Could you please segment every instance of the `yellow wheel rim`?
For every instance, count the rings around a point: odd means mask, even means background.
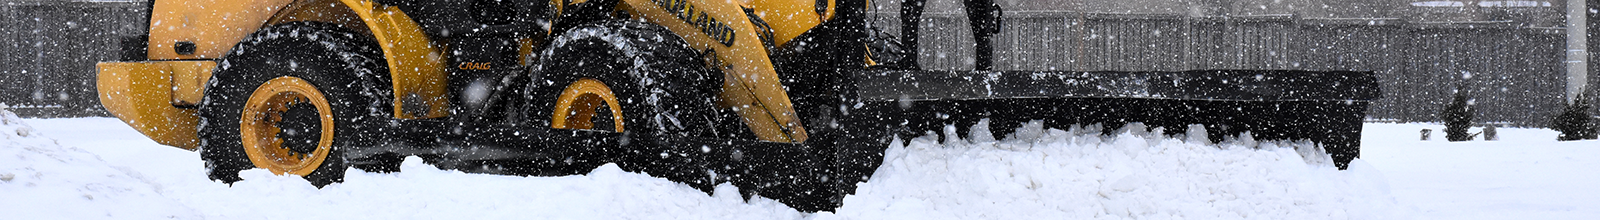
[[[330,153],[334,132],[334,119],[329,102],[320,91],[307,81],[296,77],[283,76],[270,80],[256,89],[248,99],[241,114],[240,132],[245,151],[253,164],[259,168],[265,168],[276,174],[294,174],[303,176],[308,175],[317,169]],[[285,131],[285,113],[296,107],[303,108],[305,103],[315,107],[315,125],[320,125],[320,129],[309,129],[303,132],[293,128]],[[313,149],[293,149],[285,143],[284,135],[306,135],[319,133],[319,137],[304,141],[315,141],[314,146],[307,143],[291,143],[296,145],[305,144]]]
[[[583,78],[567,86],[556,100],[556,104],[552,116],[551,127],[559,129],[581,129],[592,130],[596,126],[592,120],[597,113],[598,107],[608,106],[617,132],[623,132],[624,125],[623,115],[615,95],[605,84],[595,79]]]

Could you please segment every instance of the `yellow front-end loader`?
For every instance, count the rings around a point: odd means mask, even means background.
[[[526,175],[568,175],[582,173],[608,162],[710,191],[713,185],[730,181],[746,195],[764,195],[805,211],[831,210],[881,163],[882,151],[896,135],[907,139],[952,124],[964,131],[985,117],[1000,135],[1029,120],[1042,120],[1051,127],[1098,123],[1113,126],[1139,121],[1179,132],[1189,124],[1204,124],[1215,138],[1249,131],[1264,139],[1310,139],[1324,143],[1341,166],[1355,156],[1366,103],[1377,96],[1372,73],[1220,70],[1173,72],[925,71],[895,59],[918,55],[895,49],[899,41],[868,31],[865,0],[549,0],[152,0],[146,46],[131,48],[148,59],[99,63],[98,83],[102,104],[117,117],[159,143],[200,152],[213,179],[232,183],[241,170],[255,168],[302,176],[318,186],[341,182],[347,166],[375,172],[396,172],[402,157],[417,156],[438,167],[474,172]],[[1283,109],[1299,109],[1296,114],[1274,114]],[[1269,114],[1257,120],[1243,116]]]

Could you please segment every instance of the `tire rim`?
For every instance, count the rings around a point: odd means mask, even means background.
[[[270,80],[259,87],[249,97],[241,114],[240,132],[245,151],[253,164],[259,168],[264,168],[280,175],[285,174],[308,175],[317,169],[330,153],[334,132],[334,123],[330,103],[318,89],[308,82],[300,78],[285,76]]]
[[[605,84],[597,80],[588,78],[583,78],[568,85],[557,98],[552,116],[551,127],[558,129],[576,129],[595,130],[594,116],[598,115],[600,107],[607,107],[614,125],[614,131],[619,132],[624,131],[624,124],[623,115],[615,95]]]

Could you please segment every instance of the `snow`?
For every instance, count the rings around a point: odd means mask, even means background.
[[[557,177],[526,177],[472,174],[437,169],[410,157],[402,166],[403,172],[386,174],[348,170],[347,180],[318,190],[296,176],[274,176],[263,170],[246,170],[233,186],[207,180],[198,154],[153,143],[114,118],[27,119],[25,124],[6,114],[0,128],[0,180],[0,198],[0,219],[529,219],[1152,219],[1592,219],[1600,215],[1600,175],[1591,169],[1600,163],[1600,141],[1554,142],[1554,132],[1541,129],[1499,128],[1502,142],[1417,141],[1418,129],[1443,127],[1425,124],[1367,124],[1362,157],[1343,172],[1332,168],[1311,144],[1292,142],[1257,142],[1245,137],[1210,145],[1200,138],[1150,136],[1149,132],[1121,131],[1115,136],[1086,135],[1093,129],[1054,130],[1032,125],[1009,137],[989,137],[987,131],[973,129],[973,139],[941,142],[926,136],[890,146],[884,166],[834,213],[801,213],[769,199],[742,200],[733,186],[721,184],[711,196],[685,185],[605,166],[585,175]]]
[[[886,163],[870,181],[861,185],[857,195],[846,198],[839,215],[866,219],[1288,219],[1384,219],[1405,215],[1390,196],[1382,174],[1358,159],[1349,171],[1339,171],[1330,164],[1325,154],[1309,163],[1294,147],[1308,147],[1308,143],[1236,141],[1222,143],[1223,149],[1210,145],[1187,143],[1181,138],[1154,137],[1142,132],[1124,132],[1113,137],[1083,134],[1099,133],[1090,129],[1078,129],[1071,131],[1047,130],[1040,137],[978,142],[954,141],[936,145],[933,138],[919,138],[904,146],[892,146],[886,153]]]
[[[41,136],[41,132],[29,126],[10,112],[0,108],[0,219],[90,219],[113,218],[146,219],[189,218],[198,217],[197,212],[161,194],[161,186],[149,182],[135,171],[110,165],[91,153],[77,148],[58,145],[55,141]]]
[[[108,155],[104,160],[86,152],[71,157],[101,169],[120,167],[120,171],[105,173],[155,177],[143,182],[133,180],[105,183],[115,178],[90,178],[100,173],[86,173],[69,178],[51,179],[57,182],[72,182],[148,189],[137,191],[105,192],[113,197],[135,197],[114,202],[68,206],[45,203],[36,207],[0,205],[0,213],[24,213],[28,210],[53,210],[60,213],[40,213],[36,216],[22,216],[18,219],[160,219],[175,215],[180,219],[515,219],[539,218],[560,219],[636,219],[669,216],[686,219],[741,219],[800,218],[801,214],[775,201],[758,198],[746,204],[731,185],[718,186],[715,198],[685,185],[646,175],[625,172],[611,164],[582,176],[550,177],[526,177],[473,174],[440,170],[424,164],[416,157],[407,158],[400,173],[383,174],[349,170],[344,183],[331,185],[319,190],[300,177],[275,175],[260,169],[241,171],[242,181],[229,185],[208,180],[199,154],[153,143],[113,118],[28,120],[34,124],[46,125],[41,130],[64,134],[60,146],[45,138],[33,137],[24,140],[39,142],[38,148],[75,149],[67,146],[92,146],[95,154]],[[31,194],[14,194],[9,192],[34,190],[9,181],[0,187],[0,202],[28,203],[42,199],[82,202],[75,192],[42,191]],[[21,165],[63,174],[78,173],[77,169],[59,164],[38,165],[30,161],[0,160],[0,173],[15,172],[14,166]],[[78,209],[57,207],[91,207],[86,210],[110,209],[105,216],[68,214]],[[123,209],[140,210],[152,207],[164,208],[139,213],[123,214]],[[8,155],[17,144],[7,144],[0,147]],[[11,219],[12,214],[0,214],[0,219]]]
[[[1443,140],[1442,125],[1420,124],[1367,124],[1365,128],[1363,156],[1370,164],[1383,170],[1390,182],[1395,197],[1404,204],[1415,205],[1420,215],[1433,219],[1600,219],[1600,171],[1600,140],[1557,142],[1556,137],[1559,133],[1551,130],[1506,128],[1497,129],[1500,141],[1447,142]],[[1420,129],[1432,129],[1434,141],[1420,141]]]

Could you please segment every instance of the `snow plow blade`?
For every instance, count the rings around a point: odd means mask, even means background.
[[[899,118],[904,127],[898,131],[901,137],[919,136],[929,131],[941,131],[945,125],[953,125],[963,137],[981,119],[990,119],[990,129],[996,137],[1003,137],[1025,122],[1042,119],[1046,128],[1066,129],[1073,125],[1101,124],[1108,133],[1129,123],[1143,123],[1151,128],[1164,127],[1167,134],[1182,134],[1192,124],[1204,125],[1212,142],[1219,142],[1226,136],[1236,136],[1247,132],[1258,140],[1308,140],[1320,143],[1341,170],[1359,155],[1361,128],[1368,104],[1380,96],[1377,82],[1372,72],[1275,70],[1198,70],[1175,72],[1053,72],[1037,71],[973,72],[951,71],[879,71],[858,75],[861,99],[869,101],[899,101],[903,108],[886,114]]]

